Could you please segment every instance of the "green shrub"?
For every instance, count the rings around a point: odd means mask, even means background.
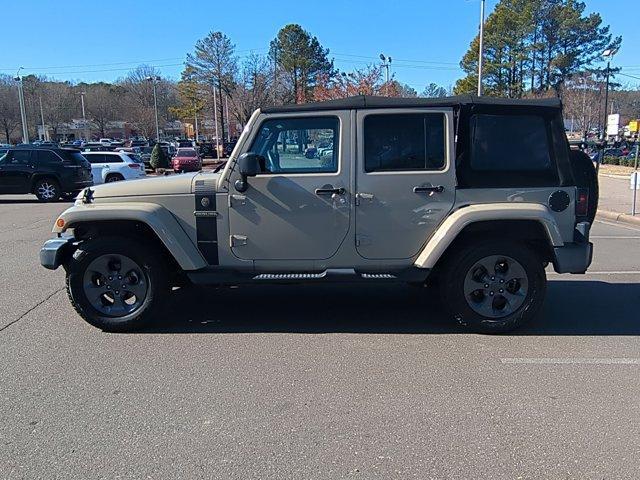
[[[618,157],[614,157],[608,156],[603,158],[603,164],[612,165],[618,165],[620,164],[620,160]]]
[[[168,168],[169,164],[169,160],[166,155],[164,151],[162,150],[158,144],[156,144],[152,151],[150,162],[151,167],[155,170],[162,168]]]

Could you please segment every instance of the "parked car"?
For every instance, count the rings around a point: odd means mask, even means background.
[[[104,146],[111,146],[112,142],[112,139],[108,138],[100,138],[98,143],[99,143]]]
[[[146,146],[141,148],[141,158],[144,164],[146,169],[152,169],[150,162],[153,149],[153,147]]]
[[[625,156],[625,155],[622,149],[618,148],[608,148],[604,150],[604,157],[621,157]]]
[[[175,172],[187,172],[198,171],[202,169],[202,163],[200,158],[194,148],[178,148],[176,154],[172,160],[172,167]]]
[[[202,158],[210,158],[217,159],[218,157],[216,150],[216,145],[208,142],[204,142],[199,145],[199,151]]]
[[[46,202],[58,200],[62,196],[74,196],[84,188],[93,185],[90,165],[78,150],[30,146],[9,149],[0,160],[0,194],[23,194],[32,193],[41,201]]]
[[[42,266],[52,269],[64,264],[70,300],[78,313],[89,323],[107,331],[128,331],[159,320],[169,290],[182,282],[206,285],[349,282],[356,283],[401,283],[438,288],[443,307],[462,328],[489,333],[509,332],[535,317],[545,300],[547,264],[558,273],[585,273],[592,261],[592,247],[588,237],[597,207],[597,178],[593,163],[583,152],[570,150],[564,131],[561,103],[558,99],[516,100],[466,96],[432,99],[358,97],[312,104],[266,107],[253,114],[238,143],[237,154],[219,173],[203,172],[164,177],[139,184],[102,185],[87,191],[82,201],[57,217],[53,231],[57,238],[48,241],[40,252]],[[307,158],[304,149],[332,138],[332,154]],[[288,137],[302,137],[300,148],[282,147]],[[276,310],[285,297],[263,307]]]
[[[84,155],[90,163],[94,184],[109,183],[119,181],[137,179],[145,177],[146,173],[142,162],[135,159],[130,155],[124,152],[88,152]]]
[[[233,141],[225,144],[223,149],[223,153],[224,157],[228,158],[231,154],[236,145],[237,141]]]
[[[177,141],[177,144],[178,148],[193,148],[194,146],[194,142],[191,140],[185,139],[181,139]]]

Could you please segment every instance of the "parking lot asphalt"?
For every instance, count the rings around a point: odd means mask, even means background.
[[[446,319],[424,289],[382,286],[271,286],[205,290],[190,289],[173,292],[168,312],[153,329],[137,334],[106,334],[83,323],[65,298],[63,270],[51,272],[40,267],[37,254],[57,214],[70,204],[40,204],[25,196],[0,197],[0,263],[0,479],[45,478],[270,478],[351,478],[634,479],[640,468],[640,229],[600,222],[594,226],[595,257],[590,274],[579,276],[549,274],[548,298],[536,322],[513,334],[495,337],[464,333]]]

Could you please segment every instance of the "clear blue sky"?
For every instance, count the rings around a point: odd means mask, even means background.
[[[4,2],[1,14],[4,47],[0,60],[0,72],[14,75],[19,66],[25,66],[25,73],[45,74],[53,78],[80,81],[114,80],[141,63],[155,65],[166,76],[177,79],[182,68],[181,63],[196,41],[212,30],[222,30],[233,40],[240,57],[252,50],[266,54],[269,42],[284,24],[299,23],[329,48],[338,68],[348,70],[374,62],[381,52],[394,58],[393,71],[397,79],[421,91],[430,81],[449,87],[462,74],[457,65],[477,31],[480,0],[331,0],[313,1],[289,0],[270,2],[249,0],[228,2],[205,0],[160,1],[144,0],[80,1],[25,0]],[[623,35],[623,46],[615,61],[626,73],[640,77],[640,56],[637,51],[640,11],[639,4],[630,0],[586,0],[588,11],[599,11],[615,35]],[[491,11],[498,0],[487,0],[487,10]],[[618,81],[640,84],[637,80],[621,77]],[[25,16],[27,21],[14,21]]]

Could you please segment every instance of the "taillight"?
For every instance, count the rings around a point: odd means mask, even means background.
[[[128,164],[129,168],[135,169],[139,169],[140,168],[140,164],[135,163],[132,163]]]
[[[575,210],[576,216],[588,216],[589,198],[589,190],[585,188],[582,188],[577,190],[576,206]]]

